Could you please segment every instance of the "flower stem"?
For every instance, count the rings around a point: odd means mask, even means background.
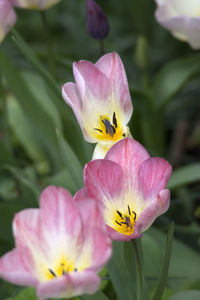
[[[54,78],[56,77],[55,64],[54,52],[53,51],[52,40],[49,29],[47,19],[45,10],[40,12],[42,24],[46,40],[47,44],[48,56],[49,66],[51,74]]]
[[[99,43],[100,55],[101,56],[105,54],[104,43],[104,41],[103,40],[99,40]]]
[[[141,254],[139,250],[139,243],[140,241],[136,239],[133,239],[132,242],[135,255],[136,262],[137,276],[137,299],[139,300],[143,300],[143,293],[144,287],[143,276],[142,265],[142,261]]]
[[[0,87],[1,101],[2,99],[1,103],[2,117],[3,121],[4,137],[5,143],[8,148],[11,148],[9,147],[10,145],[9,128],[9,124],[7,112],[6,101],[6,91],[4,86],[2,74],[0,74]]]

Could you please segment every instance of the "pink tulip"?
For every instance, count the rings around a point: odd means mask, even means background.
[[[21,8],[29,9],[44,10],[56,4],[62,0],[12,0],[13,4],[14,5]]]
[[[171,31],[171,32],[176,38],[189,43],[192,48],[196,49],[200,49],[200,0],[156,0],[157,3],[156,18],[161,25],[167,29]]]
[[[85,168],[84,173],[85,184],[86,188],[78,193],[75,198],[79,200],[84,193],[98,201],[102,207],[104,218],[110,237],[114,240],[128,240],[140,237],[144,231],[148,229],[157,217],[168,210],[170,199],[170,193],[168,189],[164,189],[171,174],[172,169],[170,164],[164,159],[157,157],[151,158],[143,146],[133,139],[127,138],[116,143],[108,152],[104,160],[94,160],[88,163]]]
[[[0,0],[0,43],[1,43],[8,32],[13,25],[15,24],[16,20],[16,16],[15,12],[12,7],[12,6],[8,0]]]
[[[76,83],[68,82],[63,87],[62,92],[64,99],[72,108],[82,130],[85,139],[89,142],[94,143],[98,143],[95,152],[94,157],[104,157],[109,148],[117,141],[129,135],[129,128],[126,126],[129,121],[132,114],[132,105],[128,87],[127,77],[121,60],[117,53],[113,52],[103,56],[94,64],[88,61],[80,61],[73,64],[73,71]]]
[[[97,273],[108,260],[111,255],[111,244],[109,239],[106,235],[102,217],[95,201],[90,199],[85,199],[76,203],[70,194],[64,189],[60,187],[48,186],[42,193],[40,203],[40,209],[26,209],[16,214],[13,223],[13,231],[16,242],[16,248],[4,255],[0,260],[0,276],[4,279],[18,285],[28,285],[36,287],[39,299],[56,298],[69,298],[84,293],[92,294],[99,288],[100,280]]]

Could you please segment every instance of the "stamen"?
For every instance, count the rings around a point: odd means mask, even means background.
[[[121,222],[121,224],[123,224],[128,225],[126,226],[132,228],[131,221],[130,223],[130,218],[129,217],[125,217],[126,222],[125,220],[125,222]]]
[[[131,217],[131,213],[129,205],[128,206],[128,212]]]
[[[114,135],[116,131],[113,125],[112,126],[109,120],[105,119],[106,120],[102,120],[103,124],[104,124],[106,129],[106,133],[110,135],[112,138],[113,136]]]
[[[133,210],[132,212],[134,215],[134,222],[136,219],[137,215]]]
[[[57,277],[54,271],[50,269],[49,268],[49,272],[50,272],[52,276]]]
[[[123,222],[119,223],[119,222],[115,220],[115,221],[118,225],[122,226],[121,223]]]
[[[113,123],[115,127],[116,129],[117,127],[117,120],[115,112],[113,114]]]
[[[102,133],[102,130],[97,128],[93,128],[93,129]]]
[[[117,210],[118,211],[116,211],[121,218],[124,219],[121,212]]]

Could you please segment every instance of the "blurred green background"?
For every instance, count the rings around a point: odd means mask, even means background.
[[[165,157],[173,165],[174,171],[169,186],[172,196],[170,209],[165,215],[158,218],[153,227],[145,233],[142,239],[145,275],[150,292],[154,289],[159,272],[161,260],[163,255],[166,232],[171,221],[175,221],[175,234],[167,288],[162,299],[174,300],[183,299],[200,300],[200,258],[199,254],[200,242],[200,83],[200,54],[192,49],[186,44],[175,39],[156,22],[154,15],[156,7],[154,1],[138,0],[98,0],[110,23],[110,34],[104,42],[105,52],[117,51],[121,57],[127,72],[134,110],[132,118],[129,124],[132,135],[143,144],[152,155]],[[48,43],[42,22],[42,18],[40,12],[17,9],[18,20],[14,30],[0,46],[0,73],[1,77],[0,92],[0,254],[3,254],[14,246],[11,226],[14,213],[26,207],[37,207],[40,192],[45,186],[52,184],[64,186],[73,194],[83,185],[82,174],[83,165],[91,159],[94,145],[86,143],[83,139],[81,131],[70,108],[64,102],[61,95],[61,85],[68,81],[73,81],[72,62],[84,59],[95,62],[101,55],[98,41],[89,37],[86,31],[85,18],[86,0],[62,0],[60,3],[45,12],[52,43],[55,63],[53,74],[48,58]],[[34,292],[30,289],[24,294],[18,294],[21,289],[2,281],[0,285],[0,299],[35,300]],[[124,299],[121,290],[125,287],[117,285],[110,271],[111,281],[107,282],[104,291],[112,299]],[[123,257],[123,264],[128,256]]]

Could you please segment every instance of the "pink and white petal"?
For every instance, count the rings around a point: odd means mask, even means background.
[[[110,238],[112,239],[110,240],[117,241],[131,241],[129,240],[134,239],[142,237],[142,236],[141,232],[138,232],[136,227],[134,233],[130,235],[127,235],[120,233],[112,228],[108,226],[107,225],[107,230]]]
[[[33,247],[39,251],[41,250],[41,242],[40,237],[41,239],[40,228],[40,218],[39,209],[25,209],[25,210],[18,212],[15,216],[13,222],[13,231],[15,238],[17,247]]]
[[[78,204],[81,214],[84,226],[85,236],[85,244],[82,251],[81,256],[83,257],[79,257],[80,262],[83,261],[90,261],[91,268],[96,271],[99,271],[103,265],[107,262],[111,255],[112,250],[111,249],[111,243],[108,237],[101,210],[101,206],[99,206],[97,201],[90,199],[85,198],[85,201],[79,201]],[[86,258],[89,254],[89,256],[86,260]]]
[[[78,201],[76,202],[81,201],[83,200],[84,201],[86,197],[87,199],[87,195],[85,187],[83,188],[82,188],[77,192],[76,193],[74,196],[74,201]]]
[[[24,260],[21,252],[20,249],[14,249],[3,256],[1,257],[0,262],[0,277],[14,284],[28,286],[36,286],[38,282],[37,280],[29,270],[24,262]]]
[[[73,71],[76,83],[78,87],[82,100],[82,110],[86,110],[89,105],[90,108],[91,104],[90,102],[94,103],[99,102],[100,102],[104,105],[110,101],[111,89],[110,81],[108,79],[103,73],[99,71],[97,67],[89,61],[83,61],[85,60],[81,61],[80,61],[73,64]]]
[[[115,143],[116,142],[98,142],[95,147],[92,158],[93,160],[96,159],[104,159],[108,151]]]
[[[140,187],[142,191],[143,195],[143,199],[147,201],[153,197],[155,198],[160,191],[165,187],[170,177],[172,172],[172,168],[170,164],[165,160],[163,158],[155,157],[154,158],[150,158],[143,162],[139,174]]]
[[[102,228],[99,228],[95,227],[92,231],[92,237],[91,235],[92,241],[92,245],[93,249],[92,254],[92,264],[91,269],[97,271],[95,272],[99,272],[103,266],[107,263],[110,258],[112,254],[112,247],[110,238],[108,236],[108,232],[107,234],[106,230],[102,230]]]
[[[187,25],[189,21],[189,18],[186,16],[179,16],[167,17],[163,17],[163,16],[165,13],[164,9],[166,8],[162,7],[156,12],[156,17],[158,21],[162,26],[171,31],[174,36],[180,40],[185,41],[189,40],[188,39],[187,32]]]
[[[106,54],[99,59],[95,65],[98,69],[108,77],[111,82],[112,87],[112,91],[114,96],[115,101],[118,101],[123,112],[123,123],[126,125],[130,119],[130,118],[132,114],[133,110],[128,84],[126,73],[124,69],[124,67],[120,57],[116,52],[114,52]]]
[[[104,227],[103,216],[101,211],[101,207],[97,201],[93,199],[89,199],[88,197],[85,197],[84,200],[80,201],[77,202],[77,204],[80,214],[83,224],[84,230],[86,234],[86,236],[91,232],[94,227],[98,227],[102,229],[102,230],[106,229]]]
[[[122,171],[121,167],[117,164],[113,162],[106,160],[93,160],[86,165],[84,169],[84,180],[88,196],[93,198],[99,201],[105,205],[104,201],[113,201],[115,197],[121,194],[122,186]]]
[[[164,213],[168,210],[170,202],[170,191],[167,189],[165,189],[160,191],[156,198],[152,199],[151,203],[142,211],[137,220],[135,226],[135,230],[137,230],[137,232],[143,232],[149,228],[157,217]]]
[[[81,99],[78,88],[76,84],[72,82],[68,82],[64,84],[62,88],[62,95],[66,103],[72,108],[74,113],[81,128],[83,127],[82,124],[82,111],[81,113],[82,108],[82,104]]]
[[[110,149],[105,157],[105,160],[110,160],[120,165],[123,171],[123,181],[124,187],[122,188],[126,191],[130,190],[135,191],[134,193],[140,192],[139,187],[139,182],[138,173],[141,166],[144,161],[150,157],[148,153],[142,145],[135,140],[131,138],[126,138],[118,142]]]
[[[1,43],[5,36],[13,25],[15,24],[16,20],[16,14],[10,2],[6,0],[1,0],[0,3],[0,43]]]
[[[100,284],[100,280],[96,273],[88,270],[88,271],[79,272],[79,271],[67,274],[39,285],[37,289],[37,294],[39,299],[42,300],[52,298],[69,298],[83,294],[92,294],[96,292]]]
[[[51,186],[46,187],[41,194],[40,205],[41,224],[43,232],[43,237],[48,240],[52,244],[54,239],[58,240],[58,237],[65,236],[69,236],[75,239],[80,233],[82,228],[78,209],[76,203],[71,195],[68,191],[61,187]]]
[[[196,17],[194,18],[190,18],[189,22],[187,24],[187,32],[188,42],[193,49],[200,49],[200,17]]]

